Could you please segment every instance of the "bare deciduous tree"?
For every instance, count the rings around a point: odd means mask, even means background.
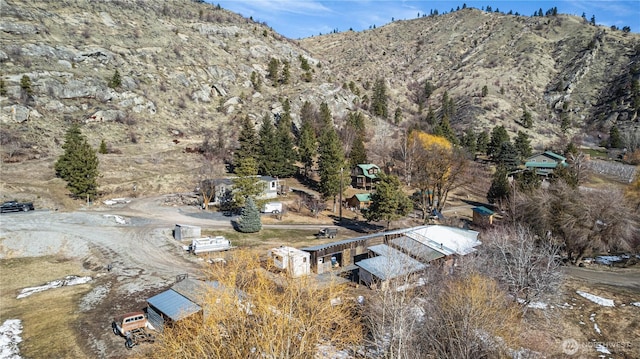
[[[639,230],[638,215],[621,192],[616,190],[588,189],[573,188],[561,180],[557,180],[547,191],[539,189],[529,194],[517,194],[512,204],[513,221],[527,224],[539,237],[552,237],[558,240],[569,259],[575,264],[579,263],[585,255],[622,251],[628,250]]]
[[[520,309],[511,302],[493,279],[477,274],[468,274],[461,277],[444,278],[442,284],[429,286],[429,292],[423,308],[425,321],[417,334],[420,339],[417,343],[422,353],[429,353],[435,358],[467,359],[507,357],[508,349],[517,347],[517,338],[520,331]]]
[[[496,227],[483,235],[483,245],[480,250],[480,254],[477,258],[480,270],[489,276],[496,279],[505,286],[510,295],[525,308],[533,301],[537,300],[544,295],[555,293],[561,277],[559,269],[560,264],[557,257],[560,248],[549,239],[539,239],[527,228],[521,225]]]

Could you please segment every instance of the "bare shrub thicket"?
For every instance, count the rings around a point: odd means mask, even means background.
[[[345,287],[329,283],[321,287],[311,278],[293,278],[275,275],[262,267],[257,253],[246,251],[237,252],[223,265],[217,265],[209,271],[208,278],[218,282],[219,286],[206,292],[203,297],[203,315],[189,318],[176,323],[173,327],[166,328],[152,350],[145,354],[146,358],[301,358],[328,357],[327,353],[353,353],[362,340],[362,328],[357,317],[357,301],[348,298]]]
[[[559,270],[560,261],[558,260],[559,246],[546,238],[542,239],[536,236],[527,227],[520,225],[508,226],[493,227],[495,228],[483,234],[483,245],[480,249],[480,253],[476,259],[477,269],[490,277],[497,279],[512,297],[526,309],[529,303],[537,300],[546,295],[551,295],[556,292],[562,275]]]
[[[640,231],[638,220],[638,214],[627,200],[621,191],[606,189],[581,189],[568,186],[563,180],[558,180],[550,186],[548,190],[542,189],[535,190],[527,194],[518,193],[514,195],[510,205],[510,219],[515,223],[522,223],[528,226],[540,237],[553,239],[557,241],[567,258],[574,263],[580,262],[584,256],[602,253],[626,251],[630,249],[630,244],[636,240]]]
[[[425,275],[426,286],[402,290],[397,289],[407,286],[394,287],[376,292],[364,308],[368,342],[367,346],[370,357],[383,358],[464,358],[484,358],[503,357],[509,349],[518,347],[517,338],[520,331],[520,310],[494,280],[477,273],[470,273],[459,275],[447,275],[435,268],[430,268]]]

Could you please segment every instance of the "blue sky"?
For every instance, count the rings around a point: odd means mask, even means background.
[[[214,4],[219,4],[224,8],[261,22],[265,22],[277,32],[287,37],[295,39],[329,33],[334,30],[345,31],[351,28],[356,31],[365,30],[374,25],[378,27],[388,23],[393,19],[412,19],[435,10],[442,14],[463,5],[480,9],[490,6],[493,12],[497,9],[505,13],[511,10],[520,14],[530,16],[540,8],[544,11],[556,6],[559,13],[571,14],[580,16],[584,13],[589,21],[594,15],[597,24],[609,27],[615,25],[619,27],[630,26],[632,32],[640,32],[640,0],[625,1],[603,0],[594,1],[584,0],[538,1],[442,1],[420,0],[335,0],[331,1],[311,0],[206,0]]]

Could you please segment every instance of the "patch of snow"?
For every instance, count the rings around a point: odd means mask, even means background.
[[[610,299],[603,298],[589,293],[581,291],[576,291],[576,293],[585,298],[593,302],[602,306],[610,307],[614,307],[614,301]]]
[[[0,359],[20,359],[18,344],[22,341],[21,335],[22,331],[22,324],[20,319],[7,319],[0,327]]]
[[[640,302],[633,302],[631,303],[630,304],[637,307],[640,307]]]
[[[535,301],[531,301],[533,302],[529,302],[527,305],[528,308],[541,309],[547,309],[548,305],[547,303]],[[524,299],[518,298],[517,301],[520,304],[524,304]]]
[[[115,222],[119,224],[126,224],[126,220],[121,216],[117,215],[104,215],[104,217],[109,218],[114,218]]]
[[[102,202],[106,205],[123,204],[125,204],[131,202],[131,200],[127,200],[126,198],[112,198],[114,199],[109,199]]]
[[[16,298],[19,299],[27,297],[33,294],[51,289],[58,288],[64,286],[71,286],[75,285],[84,284],[92,280],[92,278],[90,277],[66,276],[65,278],[51,281],[43,285],[34,287],[30,287],[22,289],[20,293]]]
[[[425,285],[426,283],[425,279],[421,277],[422,278],[418,278],[415,282],[411,283],[409,283],[396,287],[395,291],[399,292]]]
[[[595,258],[595,262],[599,264],[606,265],[610,265],[614,263],[619,262],[623,260],[623,256],[598,256]]]
[[[598,325],[596,324],[598,323],[594,323],[594,330],[599,334],[601,334],[601,331]]]
[[[595,345],[596,352],[597,351],[601,353],[607,354],[611,354],[611,352],[602,344],[599,343]]]

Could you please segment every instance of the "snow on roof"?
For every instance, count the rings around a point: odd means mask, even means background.
[[[369,250],[380,255],[354,263],[358,266],[383,281],[407,275],[426,269],[425,265],[401,252],[384,244],[369,247]]]
[[[403,236],[391,240],[392,244],[424,262],[428,262],[445,256],[443,254],[433,249],[428,246],[417,241],[413,239]]]
[[[417,228],[406,232],[406,236],[415,240],[445,255],[453,255],[451,254],[465,255],[474,252],[476,247],[482,243],[477,239],[478,233],[477,231],[468,230],[452,227],[436,225],[417,227]]]

